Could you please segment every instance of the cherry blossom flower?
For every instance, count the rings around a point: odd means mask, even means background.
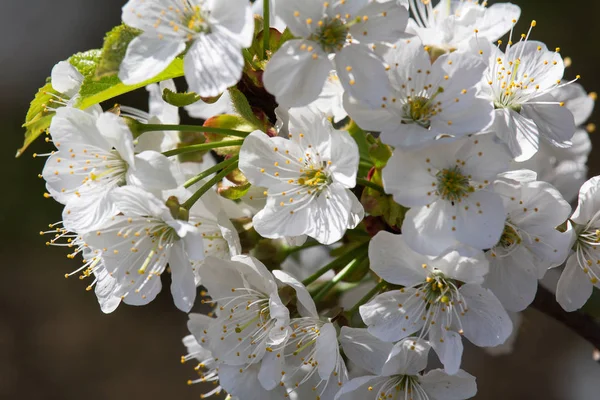
[[[266,89],[276,96],[278,102],[288,107],[306,106],[318,97],[331,70],[335,69],[345,89],[358,99],[378,103],[388,87],[385,77],[383,61],[373,50],[373,45],[383,42],[394,42],[403,35],[408,18],[408,10],[395,0],[376,1],[370,0],[361,0],[330,2],[314,0],[300,2],[293,0],[279,0],[275,2],[278,15],[298,39],[287,41],[272,57],[265,69],[264,82]]]
[[[358,355],[370,358],[376,358],[385,362],[380,369],[368,370],[371,374],[354,378],[345,384],[336,396],[334,400],[365,400],[394,399],[398,398],[420,400],[441,399],[448,400],[461,400],[473,397],[477,390],[475,378],[462,370],[458,370],[456,374],[450,375],[442,370],[436,369],[423,374],[422,371],[426,368],[428,355],[430,347],[426,341],[415,338],[407,338],[388,349],[384,343],[376,344],[378,340],[374,338],[363,341],[364,336],[359,334],[359,341],[344,340],[344,350],[355,363],[365,365],[363,357],[355,357]],[[343,327],[342,336],[356,338],[355,329]]]
[[[370,333],[383,341],[398,341],[420,331],[419,338],[428,337],[431,344],[449,374],[456,374],[460,366],[463,348],[461,335],[465,336],[474,344],[481,347],[493,347],[503,343],[512,331],[512,322],[499,301],[492,292],[481,287],[489,266],[482,252],[463,246],[449,249],[437,258],[416,253],[409,248],[402,235],[394,235],[387,232],[381,232],[373,238],[369,248],[369,256],[372,270],[384,280],[395,285],[403,285],[402,289],[389,291],[379,295],[368,303],[360,307],[360,314]]]
[[[478,85],[482,74],[486,68],[486,64],[470,53],[453,53],[441,56],[432,64],[428,52],[417,38],[397,42],[384,56],[384,61],[389,67],[387,71],[392,90],[381,98],[377,110],[345,95],[345,106],[352,118],[364,129],[381,132],[381,137],[384,142],[393,146],[410,147],[424,146],[440,137],[457,137],[482,131],[493,122],[493,105],[491,101],[478,96]]]
[[[266,188],[264,193],[267,198],[266,205],[253,219],[255,229],[264,237],[271,238],[306,235],[310,236],[324,244],[334,243],[342,237],[347,229],[353,228],[362,220],[364,213],[362,206],[354,195],[349,189],[355,186],[359,157],[357,145],[347,132],[334,130],[327,118],[308,108],[290,110],[289,138],[270,137],[259,131],[255,131],[246,138],[241,148],[239,167],[253,185]]]
[[[242,49],[250,46],[252,42],[254,23],[250,3],[246,0],[232,0],[227,2],[216,0],[187,0],[183,2],[174,0],[130,0],[123,8],[122,19],[128,25],[144,32],[130,43],[120,68],[119,77],[127,85],[138,84],[155,77],[168,67],[174,59],[188,48],[184,58],[186,79],[191,90],[204,97],[214,97],[237,83],[241,77],[243,65]],[[206,56],[213,53],[213,57]]]
[[[458,0],[442,0],[434,7],[432,1],[414,0],[409,0],[411,10],[415,18],[409,20],[407,32],[417,35],[428,46],[439,49],[444,52],[459,50],[464,50],[476,33],[479,39],[494,42],[502,37],[512,29],[522,13],[519,7],[510,3],[498,3],[488,7],[485,2]]]
[[[509,42],[504,53],[498,48],[488,43],[476,42],[480,52],[488,61],[489,67],[482,80],[483,94],[493,102],[496,108],[495,122],[493,128],[499,138],[508,145],[516,161],[525,161],[531,158],[538,150],[542,139],[554,146],[564,148],[572,146],[571,140],[576,130],[573,114],[565,107],[565,103],[556,97],[554,91],[561,86],[561,82],[564,72],[564,63],[558,51],[551,51],[541,42],[528,40],[529,33],[524,39],[513,45]],[[535,27],[535,20],[531,27]]]
[[[508,214],[501,240],[486,254],[490,264],[490,271],[486,277],[484,286],[492,290],[507,310],[516,312],[524,310],[533,300],[537,291],[538,279],[542,279],[549,268],[562,264],[568,256],[572,239],[572,231],[560,232],[556,228],[564,223],[570,215],[572,209],[556,189],[547,183],[538,181],[521,183],[514,183],[504,180],[494,182],[495,191],[501,195]]]
[[[383,181],[386,192],[392,194],[396,202],[406,207],[412,207],[406,214],[402,227],[406,242],[415,250],[425,254],[439,254],[447,248],[460,242],[482,250],[490,248],[498,242],[502,233],[506,216],[501,197],[493,191],[492,184],[498,174],[507,170],[510,156],[505,146],[496,142],[494,135],[487,134],[474,136],[447,144],[438,143],[417,151],[404,151],[397,148],[383,171]]]
[[[567,311],[574,311],[582,307],[591,295],[594,287],[600,287],[600,253],[597,248],[600,241],[600,185],[600,177],[593,177],[582,185],[579,195],[579,204],[570,220],[574,228],[573,252],[567,260],[566,266],[560,278],[556,291],[556,297],[559,304]]]
[[[63,217],[65,228],[77,232],[92,228],[108,216],[112,215],[107,196],[112,189],[127,184],[141,186],[148,190],[161,191],[177,187],[177,182],[171,171],[171,162],[159,152],[148,151],[135,155],[132,133],[122,119],[110,112],[104,113],[87,112],[74,108],[64,107],[57,110],[50,127],[51,138],[58,151],[53,152],[47,160],[42,175],[46,182],[47,190],[54,199],[65,206]]]

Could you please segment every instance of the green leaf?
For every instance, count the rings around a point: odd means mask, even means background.
[[[132,40],[142,33],[142,31],[123,24],[114,28],[106,34],[102,50],[100,59],[95,70],[95,77],[99,79],[106,76],[117,75],[119,70],[120,65],[125,56],[127,48]]]
[[[232,186],[220,189],[219,190],[219,194],[224,197],[231,200],[236,200],[240,199],[246,195],[251,187],[251,185],[249,182],[245,184],[240,186]]]
[[[238,88],[234,86],[229,89],[229,93],[233,104],[235,109],[240,116],[246,121],[248,125],[252,126],[254,129],[263,130],[265,129],[265,124],[258,119],[254,113],[250,104],[245,96]]]
[[[392,151],[391,147],[381,142],[380,138],[373,138],[370,134],[366,141],[372,142],[368,150],[370,158],[376,168],[384,168],[387,164],[392,155]]]
[[[84,109],[96,104],[103,102],[145,86],[165,80],[183,76],[184,74],[182,58],[177,58],[160,74],[153,78],[135,85],[126,85],[121,82],[117,76],[107,76],[97,80],[86,78],[80,91],[80,99],[77,105],[79,108]]]
[[[367,140],[367,133],[363,130],[352,120],[345,129],[348,131],[357,144],[359,149],[360,159],[370,161],[370,156],[369,151],[370,145]]]
[[[25,137],[23,145],[17,152],[16,157],[19,157],[33,141],[39,137],[50,125],[54,112],[46,107],[60,94],[53,89],[48,78],[46,85],[39,89],[31,104],[26,116],[25,122],[22,127],[26,128]],[[59,103],[54,103],[52,107],[60,107]]]
[[[77,69],[86,79],[93,77],[96,71],[97,66],[101,59],[102,55],[102,50],[97,49],[93,49],[85,52],[76,53],[68,59],[69,63]]]
[[[193,92],[180,93],[174,92],[169,89],[165,89],[162,96],[163,100],[168,103],[174,106],[179,107],[184,107],[195,103],[202,98]]]

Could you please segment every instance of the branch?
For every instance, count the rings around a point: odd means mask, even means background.
[[[577,311],[569,313],[563,310],[556,300],[553,293],[539,285],[537,293],[532,305],[536,309],[562,323],[568,327],[577,334],[593,345],[596,349],[600,349],[600,327],[593,318],[581,311]]]

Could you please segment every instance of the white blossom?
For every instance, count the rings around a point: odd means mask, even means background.
[[[600,241],[600,177],[593,177],[582,185],[579,195],[579,204],[570,220],[573,225],[573,229],[575,233],[573,241],[573,251],[567,260],[566,266],[560,278],[556,291],[556,298],[560,305],[567,311],[574,311],[582,307],[591,295],[594,286],[600,287],[600,253],[597,248]]]
[[[492,290],[507,310],[516,312],[524,310],[533,300],[537,291],[538,279],[542,279],[549,268],[562,264],[568,256],[572,239],[572,232],[560,232],[556,228],[564,223],[570,215],[572,209],[556,189],[547,183],[538,181],[521,183],[499,180],[494,183],[495,191],[502,196],[507,215],[504,230],[499,242],[486,254],[490,264],[490,271],[486,277],[484,286]]]
[[[422,374],[427,365],[427,360],[430,347],[427,342],[416,338],[408,338],[399,342],[388,350],[383,343],[372,345],[378,341],[374,338],[364,341],[355,342],[344,341],[344,350],[353,361],[360,365],[364,365],[364,357],[355,357],[359,355],[369,357],[376,357],[384,362],[380,370],[370,371],[371,375],[357,377],[346,383],[338,393],[335,400],[377,400],[381,399],[448,400],[461,400],[473,397],[476,393],[477,389],[474,377],[462,370],[458,370],[455,374],[450,375],[442,370],[436,369]],[[350,335],[355,336],[353,330],[345,327],[342,331],[342,336]],[[364,352],[359,349],[364,346],[368,346]]]
[[[155,77],[170,65],[176,57],[189,47],[184,58],[185,74],[190,90],[204,97],[212,97],[218,95],[240,80],[244,62],[241,50],[250,46],[252,42],[254,23],[250,3],[246,0],[231,0],[226,2],[217,0],[187,0],[183,2],[175,0],[131,0],[123,7],[122,20],[130,26],[144,31],[129,44],[125,57],[120,67],[119,77],[127,85],[138,84]]]
[[[504,308],[492,292],[481,287],[489,266],[482,252],[463,246],[449,249],[437,258],[416,253],[409,248],[402,235],[395,235],[385,232],[381,232],[373,238],[369,248],[369,256],[372,270],[384,280],[395,285],[403,285],[403,289],[388,291],[379,295],[368,303],[360,307],[360,314],[370,333],[383,341],[398,341],[420,331],[419,338],[427,336],[448,374],[458,373],[463,350],[462,335],[479,347],[493,347],[503,343],[512,331],[512,323]]]
[[[276,376],[276,372],[281,368],[280,358],[272,356],[272,349],[285,342],[289,336],[289,312],[279,296],[276,280],[261,262],[251,256],[235,256],[229,261],[208,256],[199,269],[203,284],[212,298],[211,303],[217,306],[217,317],[201,334],[196,336],[200,343],[206,343],[213,355],[226,365],[241,367],[252,364],[260,364],[259,378],[263,386],[270,389],[274,388],[273,381],[279,382],[281,375]]]
[[[372,49],[373,45],[383,42],[394,42],[402,36],[408,19],[408,11],[396,0],[359,0],[326,2],[319,0],[313,0],[300,2],[293,0],[277,0],[275,3],[278,15],[298,39],[289,40],[273,55],[266,67],[264,77],[264,83],[267,90],[274,95],[279,103],[289,107],[305,106],[317,99],[331,70],[335,69],[345,89],[359,99],[379,103],[381,96],[388,90],[383,61]]]
[[[323,116],[307,108],[290,110],[289,138],[270,137],[259,131],[255,131],[246,138],[241,148],[239,167],[253,185],[266,188],[264,194],[267,198],[267,204],[253,219],[255,229],[264,237],[271,238],[306,235],[310,236],[324,244],[330,244],[339,240],[347,229],[353,228],[362,220],[364,213],[362,206],[354,194],[349,189],[355,186],[359,157],[357,145],[347,132],[334,130],[329,121]]]
[[[498,3],[488,7],[485,2],[466,0],[441,0],[434,8],[433,1],[409,0],[411,10],[415,18],[409,20],[407,32],[417,35],[426,45],[445,51],[463,50],[468,47],[470,41],[476,34],[479,39],[494,42],[502,37],[513,28],[522,13],[519,7],[510,3]]]
[[[592,148],[592,144],[587,129],[592,132],[595,126],[591,125],[585,129],[581,127],[591,116],[594,106],[596,94],[592,93],[588,94],[582,86],[576,83],[560,87],[551,93],[564,102],[566,108],[573,113],[575,125],[579,127],[571,140],[573,144],[570,148],[556,147],[545,141],[541,141],[539,151],[531,159],[521,163],[513,162],[513,168],[526,168],[537,172],[539,180],[546,181],[557,188],[568,202],[574,201],[577,197],[580,188],[587,179],[588,168],[586,164]]]
[[[494,135],[487,134],[474,136],[450,143],[438,143],[416,151],[405,151],[397,148],[383,171],[383,181],[386,192],[392,194],[396,202],[411,209],[406,213],[402,228],[406,242],[415,250],[425,254],[436,255],[458,242],[480,249],[488,249],[497,243],[502,233],[506,216],[501,197],[493,191],[492,184],[498,174],[507,170],[510,156],[505,146],[496,142]]]
[[[528,40],[529,34],[524,39],[513,45],[509,43],[504,52],[489,43],[475,42],[479,52],[488,60],[489,67],[482,80],[482,93],[493,102],[496,108],[495,122],[492,129],[509,147],[516,161],[527,161],[539,150],[541,140],[545,140],[554,146],[563,148],[572,146],[571,140],[576,130],[573,114],[565,107],[565,103],[554,94],[557,87],[569,84],[561,82],[564,72],[564,62],[558,51],[550,51],[544,43]],[[532,27],[536,26],[534,21]]]
[[[387,72],[391,85],[391,91],[382,96],[376,109],[355,99],[345,96],[345,106],[352,118],[364,129],[381,132],[381,138],[387,144],[404,147],[421,147],[441,137],[457,137],[480,132],[493,122],[493,105],[491,101],[478,96],[477,86],[487,65],[470,53],[456,52],[441,56],[432,63],[429,54],[418,38],[398,41],[384,56],[385,63],[389,66]]]
[[[54,199],[65,206],[63,217],[65,228],[77,232],[93,228],[107,216],[111,215],[110,203],[106,200],[109,192],[116,187],[126,184],[141,186],[148,190],[158,191],[176,188],[178,183],[172,173],[170,161],[160,153],[151,151],[135,154],[132,133],[122,119],[111,113],[86,112],[75,108],[64,107],[57,110],[50,127],[51,138],[58,151],[53,152],[47,160],[42,175],[46,182],[46,188]]]
[[[110,196],[117,213],[98,226],[97,230],[83,235],[84,242],[92,249],[98,251],[107,270],[118,282],[117,294],[128,299],[129,304],[148,304],[161,289],[160,277],[165,270],[168,262],[171,272],[171,290],[176,306],[186,312],[190,310],[196,296],[196,284],[193,263],[205,259],[202,231],[192,222],[175,218],[169,208],[157,197],[136,187],[126,186],[112,190]]]

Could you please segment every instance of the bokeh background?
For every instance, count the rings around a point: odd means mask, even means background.
[[[123,306],[110,316],[102,314],[93,294],[85,291],[86,282],[63,277],[78,265],[58,249],[46,247],[38,232],[60,218],[60,208],[50,200],[43,199],[44,185],[37,177],[45,160],[30,158],[33,152],[46,152],[50,146],[41,140],[19,159],[14,158],[15,150],[21,146],[23,131],[20,127],[31,99],[55,63],[79,51],[100,47],[105,32],[120,22],[120,9],[126,0],[0,0],[0,130],[1,134],[0,183],[0,260],[2,271],[0,278],[0,399],[74,400],[197,399],[201,392],[199,387],[188,387],[185,381],[193,376],[192,365],[181,365],[179,360],[184,351],[180,340],[186,333],[186,315],[176,310],[167,291],[150,305],[142,308]],[[463,368],[477,376],[479,388],[477,399],[555,399],[584,400],[600,398],[600,365],[592,360],[592,347],[567,329],[535,311],[524,312],[522,325],[512,354],[494,357],[468,345]],[[566,2],[562,0],[520,0],[523,13],[517,33],[527,29],[532,18],[539,22],[532,37],[546,42],[550,48],[561,46],[563,55],[572,57],[574,63],[567,73],[569,79],[580,73],[588,91],[600,90],[600,23],[600,2]],[[600,174],[600,161],[593,155],[600,150],[600,138],[591,134],[597,150],[591,155],[590,174]],[[135,105],[144,106],[144,92],[128,99]],[[592,121],[597,122],[599,114],[596,110]]]

